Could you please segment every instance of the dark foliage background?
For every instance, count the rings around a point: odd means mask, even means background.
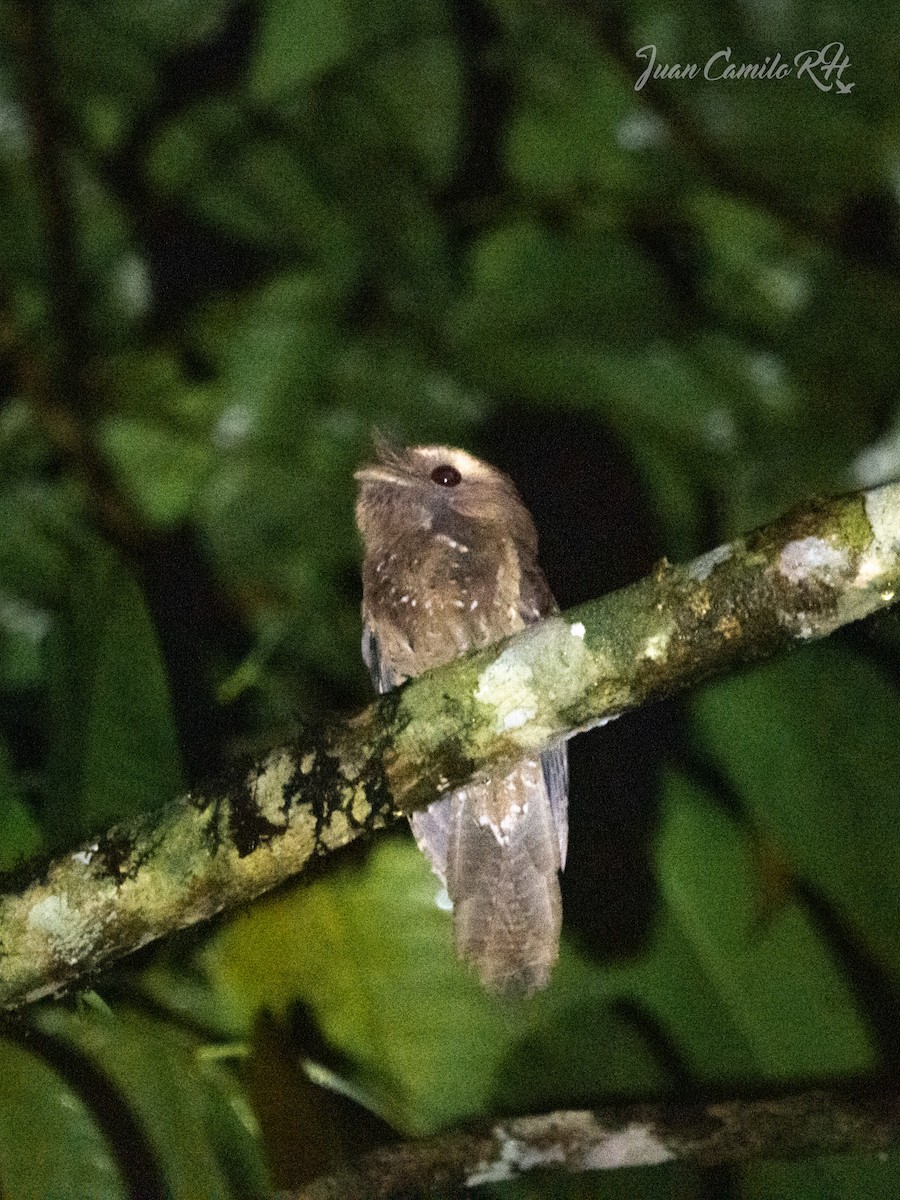
[[[688,557],[813,495],[876,483],[900,474],[900,243],[900,21],[894,4],[749,0],[727,5],[521,0],[30,0],[1,0],[0,58],[0,868],[66,849],[331,709],[352,710],[370,695],[360,658],[352,475],[376,425],[402,440],[464,444],[512,473],[538,520],[546,572],[564,606],[636,579],[661,556]],[[256,1197],[333,1167],[383,1138],[438,1129],[477,1115],[629,1097],[754,1092],[837,1076],[896,1079],[900,1066],[900,628],[890,615],[675,704],[636,714],[573,746],[572,841],[562,959],[550,990],[526,1005],[502,1005],[483,995],[454,961],[434,879],[406,835],[387,836],[230,922],[146,953],[78,998],[42,1007],[0,1039],[0,1186],[4,1197]],[[709,1173],[670,1165],[557,1184],[550,1179],[484,1190],[498,1196],[858,1197],[900,1195],[900,1159],[892,1154]],[[844,42],[853,90],[820,92],[809,80],[652,80],[637,92],[638,48],[654,43],[664,63],[700,62],[728,46],[739,63]]]

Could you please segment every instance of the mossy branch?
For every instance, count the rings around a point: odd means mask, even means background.
[[[415,679],[350,720],[332,722],[225,779],[107,834],[56,861],[22,889],[0,896],[0,1006],[16,1007],[45,996],[163,935],[234,907],[301,873],[308,863],[482,773],[511,763],[559,740],[744,662],[773,654],[794,642],[825,636],[838,627],[889,605],[900,588],[900,483],[812,505],[681,567],[663,562],[647,579],[545,622],[506,641]]]

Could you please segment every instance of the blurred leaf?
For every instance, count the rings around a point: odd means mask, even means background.
[[[3,133],[0,137],[0,189],[5,200],[0,207],[0,260],[4,265],[5,287],[4,303],[15,323],[26,328],[34,324],[45,300],[38,291],[43,268],[40,216],[36,205],[32,179],[28,170],[27,139],[24,112],[12,94],[4,72],[0,77],[0,102],[6,115]]]
[[[24,860],[37,856],[45,847],[43,835],[37,823],[20,795],[12,765],[4,742],[0,738],[0,873],[9,871]]]
[[[685,778],[673,774],[666,780],[664,816],[659,848],[661,886],[728,1012],[743,1035],[755,1059],[768,1077],[787,1079],[834,1073],[859,1073],[874,1066],[872,1050],[849,989],[802,907],[794,900],[767,918],[748,837]]]
[[[647,436],[633,440],[633,456],[652,498],[654,513],[665,531],[665,546],[672,561],[683,561],[693,557],[704,549],[702,541],[705,531],[701,530],[701,499],[698,495],[697,476],[689,470],[689,465],[670,440]]]
[[[740,1196],[745,1200],[820,1200],[824,1197],[846,1200],[895,1195],[900,1189],[900,1153],[894,1151],[878,1154],[855,1154],[823,1157],[812,1162],[751,1164],[745,1170]]]
[[[809,292],[809,272],[812,265],[810,252],[802,252],[787,238],[781,225],[770,214],[718,190],[700,188],[690,198],[690,212],[701,230],[709,251],[708,296],[727,320],[776,330],[784,317],[803,311]]]
[[[458,62],[449,38],[426,38],[386,51],[378,60],[373,81],[374,89],[389,114],[393,130],[401,143],[410,147],[426,168],[428,180],[438,185],[446,183],[454,165],[460,134],[461,81]]]
[[[69,844],[175,797],[181,786],[178,743],[169,703],[166,677],[154,631],[137,583],[109,549],[87,541],[73,557],[67,605],[58,617],[47,644],[53,727],[47,791],[50,836],[55,845]]]
[[[126,6],[117,4],[118,13],[111,16],[108,6],[94,0],[85,4],[55,6],[52,11],[55,44],[61,48],[59,67],[63,89],[70,103],[86,105],[100,94],[126,107],[151,100],[156,79],[152,58],[140,40],[132,38],[117,18]]]
[[[469,299],[458,317],[461,332],[470,338],[474,335],[536,337],[558,354],[565,352],[566,343],[582,339],[586,345],[600,346],[604,341],[630,343],[635,340],[646,341],[661,315],[659,289],[651,265],[622,240],[586,229],[563,236],[525,218],[493,231],[478,244],[472,260]]]
[[[659,285],[651,265],[631,244],[588,229],[566,237],[524,218],[489,233],[475,246],[465,292],[447,316],[447,333],[461,370],[474,371],[482,386],[499,394],[518,394],[533,402],[602,408],[617,362],[630,361],[629,390],[638,394],[653,383],[641,379],[642,362],[632,347],[648,345],[659,331],[664,318]]]
[[[192,956],[186,961],[183,947],[177,939],[157,946],[149,964],[133,963],[133,972],[127,963],[118,968],[115,979],[122,992],[138,1003],[145,1002],[152,1010],[166,1013],[176,1022],[197,1031],[202,1030],[212,1043],[235,1046],[240,1043],[244,1026],[228,997],[212,987]]]
[[[153,181],[166,197],[174,197],[228,235],[289,254],[312,258],[330,278],[344,283],[355,278],[362,248],[357,232],[324,191],[315,168],[304,152],[305,140],[291,127],[273,128],[267,122],[258,127],[236,102],[218,98],[199,101],[164,129],[153,146],[148,168]]]
[[[119,1172],[116,1157],[81,1097],[71,1090],[47,1064],[34,1054],[5,1039],[0,1042],[0,1172],[5,1200],[126,1200],[129,1194]]]
[[[190,439],[162,426],[122,417],[111,419],[104,428],[101,441],[106,454],[116,467],[128,490],[135,498],[148,523],[153,526],[173,525],[186,519],[203,484],[212,469],[213,459],[212,447]]]
[[[264,101],[281,98],[292,90],[306,87],[347,56],[355,42],[349,21],[346,0],[311,0],[299,4],[289,0],[267,0],[263,9],[264,15],[252,73],[253,88],[257,96]]]
[[[694,700],[694,713],[703,739],[761,826],[786,850],[804,877],[830,902],[863,939],[877,959],[900,980],[900,958],[896,934],[900,924],[900,842],[896,836],[900,814],[900,740],[900,704],[896,690],[875,666],[832,641],[711,686]]]
[[[261,1135],[257,1120],[244,1089],[225,1066],[209,1061],[204,1064],[202,1073],[203,1095],[205,1103],[204,1121],[211,1149],[228,1181],[231,1193],[242,1200],[270,1197],[271,1193],[267,1155],[261,1141]]]
[[[108,400],[111,412],[117,416],[163,422],[186,435],[207,435],[220,414],[221,402],[219,387],[212,383],[192,381],[187,375],[183,358],[173,353],[152,347],[139,350],[128,350],[108,356],[97,370],[97,386]]]
[[[19,602],[44,608],[58,603],[65,586],[67,562],[59,541],[73,521],[76,508],[72,488],[33,477],[32,473],[17,473],[16,477],[0,487],[0,526],[4,530],[0,542],[0,578],[3,582],[3,590],[16,597]]]
[[[103,338],[107,350],[116,349],[123,341],[128,329],[146,316],[152,299],[149,277],[144,260],[129,241],[128,216],[121,206],[118,197],[106,185],[105,181],[83,169],[73,185],[79,204],[77,213],[80,256],[86,279],[90,279],[90,305],[94,331]],[[88,298],[85,284],[79,302],[87,304]]]
[[[303,444],[308,430],[302,416],[320,410],[327,394],[338,341],[334,327],[335,304],[332,290],[314,275],[280,275],[258,290],[221,328],[209,327],[210,346],[221,362],[221,384],[226,413],[243,412],[249,419],[240,440],[266,448],[274,457],[288,458],[295,447]]]
[[[214,37],[219,33],[223,21],[234,6],[234,0],[146,0],[139,8],[123,0],[94,0],[88,7],[93,9],[97,23],[111,25],[123,38],[123,50],[133,51],[135,44],[144,46],[149,43],[160,49],[171,51],[177,47]]]
[[[150,1146],[170,1197],[193,1200],[197,1197],[260,1196],[267,1194],[266,1179],[255,1123],[240,1095],[219,1067],[203,1060],[199,1044],[188,1035],[158,1021],[128,1011],[115,1015],[94,1010],[75,1014],[57,1006],[39,1009],[35,1017],[44,1032],[84,1053],[109,1080],[135,1114]]]
[[[111,414],[98,423],[98,442],[119,475],[123,488],[133,497],[150,526],[173,524],[188,517],[194,502],[213,465],[215,424],[221,415],[222,397],[220,388],[189,381],[177,356],[157,350],[142,353],[130,352],[110,356],[99,373],[98,384],[108,399]]]
[[[648,1024],[658,1041],[685,1077],[725,1085],[737,1079],[757,1079],[763,1075],[745,1035],[723,1002],[714,978],[710,977],[698,949],[671,908],[666,907],[661,914],[651,942],[642,956],[633,962],[600,968],[609,997],[634,1009],[639,1022]]]
[[[598,191],[605,206],[660,186],[665,172],[665,160],[646,154],[655,141],[664,140],[664,126],[648,117],[640,134],[641,108],[619,74],[600,57],[580,29],[559,23],[543,23],[543,29],[529,29],[531,39],[540,38],[526,53],[527,35],[520,39],[521,50],[527,54],[523,62],[524,96],[511,125],[507,142],[508,171],[524,188],[541,196],[578,202]]]
[[[49,614],[44,610],[0,589],[0,687],[15,693],[38,687],[43,683],[42,670],[42,643],[50,624]]]

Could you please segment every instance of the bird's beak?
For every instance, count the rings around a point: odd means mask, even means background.
[[[408,486],[411,481],[394,469],[384,465],[374,464],[359,469],[354,474],[354,479],[360,483],[375,483],[379,482],[388,483],[398,486]]]
[[[385,468],[377,465],[371,465],[358,469],[354,474],[354,478],[358,483],[375,482],[383,481],[388,483],[392,478],[392,473]]]

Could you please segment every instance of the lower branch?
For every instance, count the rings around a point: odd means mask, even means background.
[[[739,1163],[754,1159],[784,1159],[849,1152],[881,1152],[900,1144],[900,1096],[884,1091],[855,1094],[818,1090],[796,1095],[759,1100],[743,1099],[692,1106],[659,1103],[586,1111],[564,1111],[497,1122],[486,1128],[388,1146],[367,1155],[355,1170],[319,1180],[295,1192],[282,1193],[279,1200],[390,1200],[394,1197],[435,1194],[509,1180],[529,1171],[550,1169],[575,1172],[655,1165],[673,1160],[705,1166]]]
[[[418,677],[348,721],[331,720],[317,734],[272,752],[263,760],[127,826],[120,827],[52,863],[24,887],[0,896],[0,1007],[14,1007],[36,1000],[165,934],[244,903],[301,873],[308,862],[484,773],[507,767],[569,736],[710,676],[836,629],[892,603],[900,587],[900,483],[816,504],[680,567],[663,562],[652,575],[634,585],[551,619],[493,646]]]

